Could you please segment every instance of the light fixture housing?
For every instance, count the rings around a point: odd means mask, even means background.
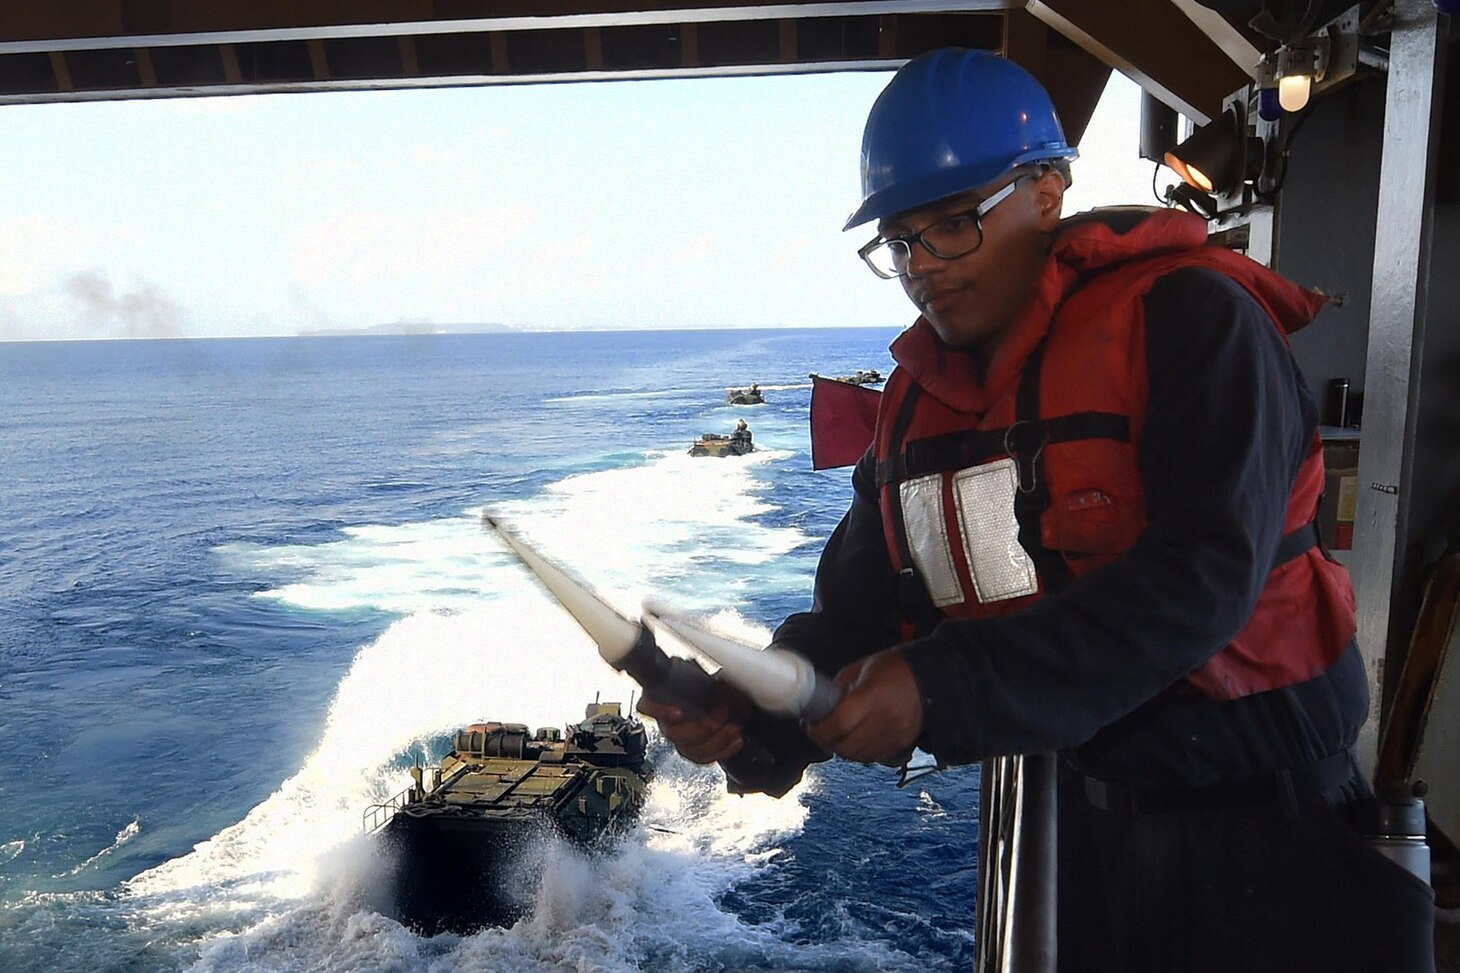
[[[1217,218],[1219,214],[1219,206],[1215,197],[1187,183],[1168,187],[1165,198],[1168,204],[1180,205],[1188,211],[1209,221]]]
[[[1178,174],[1186,184],[1213,196],[1228,196],[1240,191],[1243,183],[1262,162],[1262,145],[1261,140],[1248,136],[1245,123],[1236,106],[1230,106],[1221,117],[1198,130],[1186,140],[1164,154],[1164,162]]]
[[[1259,88],[1257,94],[1257,114],[1263,122],[1276,122],[1281,118],[1282,114],[1278,88],[1274,85],[1266,85]]]
[[[1290,113],[1300,111],[1307,106],[1311,92],[1313,78],[1309,74],[1295,73],[1280,78],[1278,84],[1278,100],[1282,109]]]
[[[1281,108],[1288,112],[1300,111],[1307,106],[1314,85],[1324,80],[1329,64],[1333,41],[1329,33],[1325,31],[1291,41],[1264,56],[1260,65],[1261,79],[1264,87],[1276,87]]]

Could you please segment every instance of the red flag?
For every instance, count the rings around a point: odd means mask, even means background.
[[[812,375],[813,382],[810,409],[810,433],[813,468],[818,470],[854,465],[872,443],[881,393],[874,389]]]

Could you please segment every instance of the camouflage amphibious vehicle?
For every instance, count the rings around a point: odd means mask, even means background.
[[[733,405],[751,405],[764,404],[765,400],[757,382],[746,388],[734,388],[727,390],[727,403]]]
[[[687,455],[698,457],[707,456],[719,457],[743,455],[754,451],[753,437],[744,419],[738,421],[734,430],[728,436],[712,433],[705,433],[691,445]]]
[[[858,370],[855,374],[834,376],[831,380],[849,384],[862,386],[882,383],[885,379],[877,369]],[[814,372],[809,374],[811,379],[826,378]]]
[[[386,845],[392,871],[388,897],[397,919],[423,933],[468,932],[489,925],[507,925],[528,911],[536,893],[537,866],[548,838],[555,835],[587,848],[624,832],[642,807],[647,786],[646,731],[638,719],[623,717],[619,703],[589,704],[583,721],[560,730],[549,727],[530,733],[524,724],[483,723],[470,726],[456,734],[453,750],[434,769],[413,768],[415,784],[390,802],[366,809],[365,828]]]

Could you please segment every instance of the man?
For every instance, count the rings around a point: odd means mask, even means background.
[[[1058,950],[1061,971],[1428,970],[1429,889],[1366,845],[1348,822],[1348,809],[1371,795],[1350,751],[1368,707],[1348,575],[1317,546],[1314,518],[1325,474],[1314,406],[1283,335],[1309,322],[1323,301],[1247,259],[1207,245],[1205,222],[1183,213],[1133,210],[1060,219],[1073,148],[1066,143],[1047,94],[1023,69],[984,51],[942,50],[914,59],[895,76],[871,110],[863,141],[863,202],[846,228],[877,220],[877,235],[859,253],[879,276],[899,279],[922,317],[891,346],[898,365],[883,394],[874,443],[854,472],[855,501],[822,553],[812,611],[787,618],[774,643],[804,654],[846,690],[834,712],[801,734],[783,727],[773,749],[792,773],[828,753],[863,762],[901,763],[915,744],[953,765],[1009,754],[1060,752]],[[685,756],[704,763],[734,758],[752,728],[763,747],[774,735],[727,686],[723,703],[701,720],[648,698],[641,706]]]

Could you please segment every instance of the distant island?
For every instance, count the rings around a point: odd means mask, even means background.
[[[307,330],[298,332],[298,336],[401,335],[426,335],[518,332],[526,329],[497,322],[457,324],[445,324],[429,322],[392,322],[363,327]]]

